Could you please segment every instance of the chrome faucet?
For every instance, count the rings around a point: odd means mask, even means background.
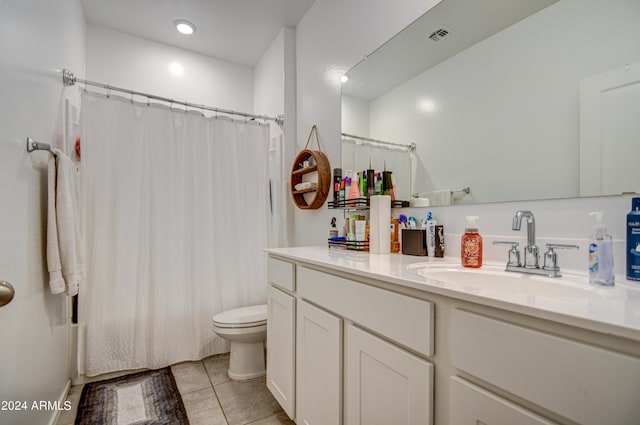
[[[535,244],[535,218],[532,212],[527,210],[518,210],[513,217],[512,230],[519,231],[521,227],[522,218],[525,217],[527,221],[527,245],[525,246],[524,265],[525,268],[532,269],[538,268],[539,262],[538,248]]]
[[[546,244],[547,249],[543,268],[539,267],[539,256],[535,238],[535,219],[533,213],[527,210],[518,210],[513,217],[512,230],[516,231],[520,231],[523,217],[527,220],[527,244],[525,248],[524,264],[520,265],[520,257],[517,242],[501,241],[494,241],[493,245],[510,245],[509,260],[505,270],[510,271],[533,274],[542,275],[550,277],[561,277],[560,270],[557,261],[557,255],[554,249],[578,249],[578,245],[556,244]]]

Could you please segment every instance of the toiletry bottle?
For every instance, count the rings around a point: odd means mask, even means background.
[[[437,224],[437,220],[434,220],[433,217],[432,212],[428,212],[427,219],[427,246],[428,256],[435,256],[435,227]]]
[[[467,267],[478,268],[482,266],[482,252],[483,248],[482,243],[482,238],[478,232],[478,228],[476,222],[479,217],[475,216],[466,216],[467,222],[465,232],[461,239],[461,262],[462,266]]]
[[[350,189],[349,192],[348,199],[355,199],[359,197],[360,193],[358,185],[358,180],[357,176],[354,176],[351,181]]]
[[[399,233],[399,226],[398,219],[391,217],[391,225],[390,232],[391,230],[390,251],[392,253],[396,253],[400,252]]]
[[[375,195],[375,170],[368,168],[366,172],[367,197],[368,198]]]
[[[632,200],[632,207],[631,211],[627,216],[627,244],[626,248],[627,268],[626,277],[631,280],[640,281],[640,198],[635,196]]]
[[[336,168],[334,169],[333,180],[333,198],[334,206],[338,206],[338,203],[340,199],[340,192],[342,180],[342,169],[340,168]]]
[[[339,236],[339,232],[337,227],[336,226],[336,218],[334,217],[332,217],[329,230],[329,239],[331,239],[335,238]]]
[[[434,256],[438,258],[444,257],[445,249],[444,229],[443,225],[435,225],[435,247]]]
[[[614,265],[612,243],[612,237],[608,235],[606,227],[602,222],[603,211],[589,213],[589,215],[595,215],[597,221],[593,228],[593,232],[590,236],[589,241],[589,279],[590,283],[594,284],[610,286],[614,285],[615,278],[614,275]]]

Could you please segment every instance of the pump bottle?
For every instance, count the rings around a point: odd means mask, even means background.
[[[634,197],[632,200],[632,208],[627,217],[627,242],[626,251],[627,269],[626,276],[628,280],[640,281],[640,197]]]
[[[613,286],[615,281],[612,242],[612,237],[607,232],[606,226],[602,222],[603,212],[599,211],[588,214],[595,216],[597,221],[593,228],[593,232],[589,238],[589,283],[608,286]]]
[[[465,233],[461,239],[461,260],[462,266],[467,267],[478,268],[482,266],[482,237],[480,236],[476,222],[479,217],[475,216],[466,216],[467,223]]]

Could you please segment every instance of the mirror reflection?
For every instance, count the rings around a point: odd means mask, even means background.
[[[343,86],[342,109],[342,131],[354,137],[343,136],[343,169],[358,169],[370,157],[385,160],[387,170],[393,170],[400,198],[415,194],[453,192],[452,203],[471,203],[558,198],[640,192],[640,179],[636,177],[637,159],[640,155],[640,72],[640,3],[636,0],[614,0],[605,2],[594,0],[482,0],[444,0],[348,72]],[[391,165],[399,153],[392,147],[358,139],[373,139],[404,145],[416,143],[415,153],[404,150],[400,165]],[[458,191],[468,187],[470,192]]]

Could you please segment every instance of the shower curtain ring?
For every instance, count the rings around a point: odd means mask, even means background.
[[[133,98],[133,92],[131,92],[130,95],[130,103],[132,104],[134,103]]]
[[[110,86],[108,84],[106,87],[106,97],[109,98],[110,98],[111,90]]]
[[[150,97],[147,96],[147,106],[150,106]]]

